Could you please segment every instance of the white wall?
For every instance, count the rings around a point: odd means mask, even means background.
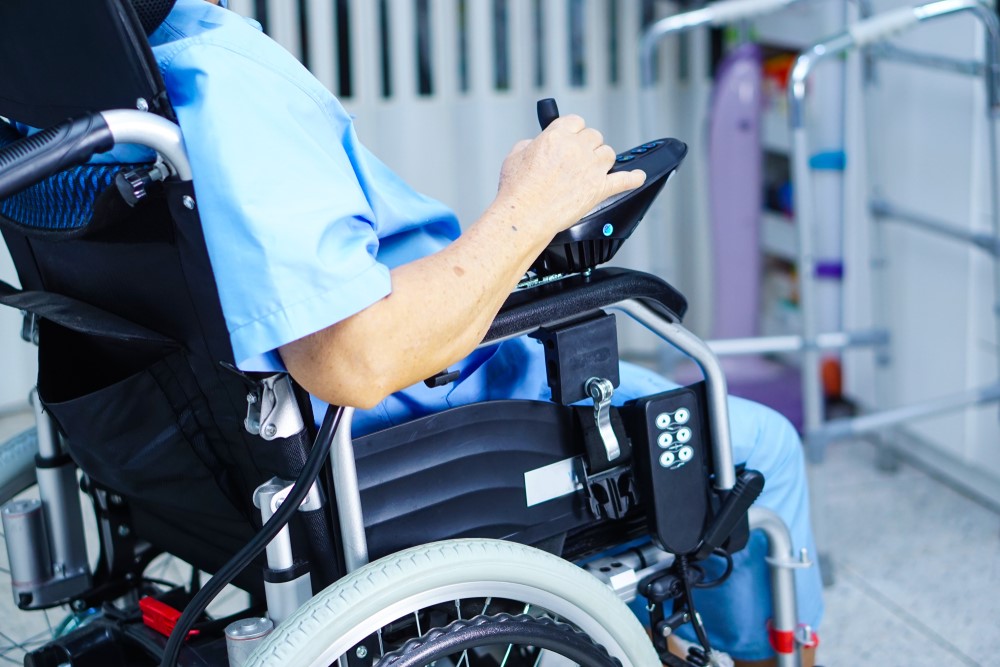
[[[35,348],[21,340],[20,335],[22,320],[20,313],[8,307],[0,307],[0,414],[13,410],[28,409],[27,397],[36,373]],[[18,284],[13,266],[5,246],[0,243],[0,280],[16,285]]]

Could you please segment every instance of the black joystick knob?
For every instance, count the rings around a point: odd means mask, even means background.
[[[559,117],[559,111],[556,102],[553,98],[546,98],[537,101],[537,117],[542,130],[545,130],[553,121]]]

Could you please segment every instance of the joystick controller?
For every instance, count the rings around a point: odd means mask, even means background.
[[[582,272],[609,261],[634,230],[670,177],[674,174],[687,153],[687,145],[675,139],[665,138],[647,142],[618,154],[610,172],[639,169],[646,173],[646,181],[638,188],[611,197],[603,201],[573,226],[557,234],[531,267],[538,277]],[[539,123],[543,130],[560,115],[554,98],[538,100],[537,111]]]

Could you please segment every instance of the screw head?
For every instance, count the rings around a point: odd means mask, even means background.
[[[264,435],[269,438],[274,437],[277,431],[277,427],[273,424],[268,424],[264,430]]]
[[[130,535],[130,528],[126,525],[120,525],[117,530],[117,534],[121,537],[126,537]]]
[[[355,653],[356,653],[357,658],[362,659],[366,658],[368,654],[368,649],[364,646],[358,646]]]
[[[195,208],[195,200],[190,196],[185,195],[182,199],[182,202],[185,208],[192,210]]]
[[[136,101],[136,108],[140,111],[145,112],[149,110],[149,105],[146,99],[140,97]]]

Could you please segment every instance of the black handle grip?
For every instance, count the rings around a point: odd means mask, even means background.
[[[715,549],[720,547],[734,530],[738,522],[743,520],[752,504],[760,494],[764,487],[765,479],[760,472],[748,469],[741,472],[733,488],[726,497],[721,508],[705,533],[701,547],[696,557],[700,559],[706,557]]]
[[[553,121],[559,117],[559,111],[556,102],[553,98],[545,98],[538,101],[536,105],[537,115],[541,129],[545,130]]]
[[[101,114],[93,114],[88,116],[67,121],[20,140],[0,150],[0,201],[69,167],[85,163],[95,154],[110,150],[115,144],[113,136]]]

